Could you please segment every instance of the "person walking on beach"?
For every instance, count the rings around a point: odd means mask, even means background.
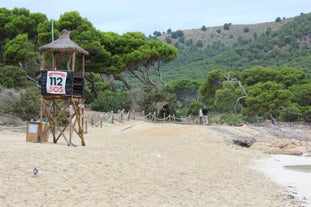
[[[203,122],[203,113],[202,108],[200,108],[199,113],[199,123],[202,124]]]
[[[205,106],[202,111],[204,119],[205,124],[208,125],[208,110]]]

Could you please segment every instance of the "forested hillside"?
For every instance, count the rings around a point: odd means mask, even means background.
[[[164,34],[155,33],[158,39],[173,45],[178,49],[179,53],[179,57],[164,67],[164,77],[168,80],[175,80],[184,77],[201,81],[204,80],[209,71],[216,69],[220,69],[224,71],[241,71],[256,65],[265,66],[276,68],[285,67],[295,67],[311,75],[311,14],[303,14],[294,18],[284,19],[278,18],[273,22],[250,25],[235,25],[228,22],[222,26],[209,28],[204,26],[200,29],[196,29],[183,31],[169,31]]]

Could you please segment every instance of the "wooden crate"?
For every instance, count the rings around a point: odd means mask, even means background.
[[[40,138],[42,127],[40,123],[41,122],[28,122],[27,125],[27,130],[26,141],[29,142],[36,142],[34,143],[40,142]]]

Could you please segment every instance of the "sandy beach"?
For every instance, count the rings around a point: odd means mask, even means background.
[[[0,155],[1,159],[0,168],[0,200],[1,206],[46,206],[95,206],[138,207],[142,206],[155,207],[202,207],[227,206],[238,207],[242,206],[267,207],[302,206],[284,193],[284,188],[260,170],[256,170],[254,166],[258,160],[268,159],[272,156],[256,150],[229,145],[220,131],[212,130],[208,126],[165,123],[158,124],[140,121],[127,121],[123,123],[105,124],[101,127],[88,127],[88,131],[85,135],[86,146],[81,146],[78,138],[74,137],[73,141],[77,146],[67,146],[64,140],[60,139],[56,145],[51,142],[51,135],[48,143],[36,143],[26,142],[26,132],[0,131]],[[32,174],[35,166],[39,171],[37,175]]]

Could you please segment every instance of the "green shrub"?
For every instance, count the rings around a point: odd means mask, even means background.
[[[244,27],[243,31],[246,33],[250,32],[249,31],[249,27]]]
[[[223,27],[225,31],[226,30],[230,30],[230,28],[232,24],[230,23],[225,23]]]
[[[40,109],[40,92],[38,88],[34,86],[30,87],[25,90],[17,91],[14,89],[8,89],[0,87],[1,94],[0,97],[0,112],[13,114],[20,118],[24,120],[30,120],[32,119],[37,120],[39,119]]]
[[[19,87],[22,88],[26,86],[27,84],[27,75],[26,71],[22,68],[13,66],[2,66],[4,67],[0,67],[0,81],[1,85],[7,88],[15,88]]]
[[[289,106],[284,109],[285,110],[280,111],[280,121],[291,122],[298,121],[302,114],[299,108],[299,105],[297,104],[293,104]]]
[[[154,30],[153,35],[158,37],[162,35],[161,32],[157,31],[155,31]]]
[[[103,92],[100,92],[98,98],[91,103],[91,109],[97,111],[109,112],[111,111],[116,112],[119,110],[125,109],[126,111],[130,110],[131,106],[132,106],[132,102],[130,97],[127,93],[123,92],[116,92],[107,91]]]
[[[204,104],[200,102],[196,101],[192,101],[192,102],[189,106],[187,114],[189,115],[198,116],[199,114],[200,107],[201,108],[205,107],[204,106]]]
[[[157,116],[161,118],[167,117],[169,115],[176,114],[177,103],[176,96],[171,94],[164,90],[157,90],[150,87],[146,87],[144,90],[144,95],[142,99],[139,103],[140,108],[145,112],[145,114],[151,113],[158,112]]]
[[[29,88],[24,92],[22,92],[20,96],[20,99],[17,103],[16,101],[16,106],[15,111],[18,117],[22,118],[24,120],[29,120],[34,119],[32,120],[37,120],[39,119],[40,111],[40,91],[37,87],[33,86],[34,87]]]
[[[237,124],[242,122],[242,118],[241,116],[237,116],[233,113],[224,113],[219,116],[219,120],[215,123],[219,124],[236,125],[237,125]]]
[[[4,88],[0,86],[0,112],[5,113],[14,113],[15,109],[16,111],[16,106],[15,106],[17,102],[18,102],[20,98],[20,94],[14,89],[10,89]]]
[[[172,42],[172,41],[171,37],[167,36],[169,37],[166,37],[166,43],[171,44]]]
[[[306,106],[308,107],[302,107],[302,114],[305,121],[309,123],[311,122],[311,106]]]
[[[202,40],[199,40],[197,41],[195,46],[198,47],[203,47],[204,45]]]

